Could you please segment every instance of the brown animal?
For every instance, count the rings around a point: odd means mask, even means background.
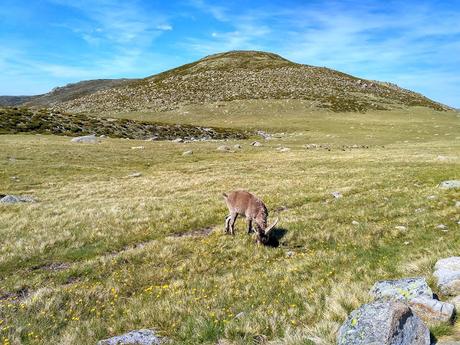
[[[248,234],[252,232],[253,228],[253,222],[255,222],[257,243],[268,244],[270,237],[270,233],[276,225],[278,221],[278,217],[268,228],[267,223],[268,211],[264,203],[258,198],[247,191],[239,190],[230,192],[228,194],[223,193],[224,198],[230,213],[226,218],[225,223],[225,232],[234,235],[234,224],[239,214],[247,219],[248,227]]]

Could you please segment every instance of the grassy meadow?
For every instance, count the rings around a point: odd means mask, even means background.
[[[216,108],[222,116],[213,115],[211,105],[163,114],[134,113],[117,115],[126,118],[249,129],[262,129],[280,134],[258,147],[249,146],[253,139],[183,143],[106,139],[96,145],[71,143],[68,137],[48,135],[0,135],[0,194],[32,195],[38,199],[37,203],[0,206],[0,343],[5,344],[95,344],[98,340],[139,328],[152,328],[177,344],[284,344],[334,344],[337,331],[349,312],[371,299],[367,293],[376,280],[421,275],[427,277],[432,288],[437,291],[431,274],[436,259],[460,253],[460,209],[454,205],[460,198],[460,190],[441,190],[436,186],[443,180],[460,178],[460,113],[417,109],[359,114],[343,114],[307,111],[297,104],[290,111],[283,107],[258,112],[246,104],[239,112],[236,106]],[[245,231],[246,223],[238,218],[234,237],[222,233],[227,210],[220,193],[238,188],[248,189],[264,200],[270,212],[270,219],[281,218],[275,231],[278,247],[257,246]],[[457,336],[458,328],[432,325],[432,331],[435,337]],[[216,151],[217,146],[238,144],[243,147],[232,153]],[[313,143],[327,145],[330,149],[305,150],[304,145]],[[330,194],[336,190],[344,196],[336,199]],[[290,152],[277,152],[278,147],[290,147]],[[440,224],[446,225],[448,232],[435,228]],[[134,172],[141,172],[140,178],[128,177]],[[182,156],[185,150],[194,150],[192,155]],[[355,144],[369,147],[342,148]]]

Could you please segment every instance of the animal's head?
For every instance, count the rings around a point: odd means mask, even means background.
[[[267,245],[270,241],[270,234],[278,222],[278,218],[276,218],[274,222],[268,227],[264,229],[260,227],[258,227],[256,234],[256,241],[258,244],[262,244]]]

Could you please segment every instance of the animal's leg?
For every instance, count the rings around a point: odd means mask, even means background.
[[[236,213],[232,213],[230,219],[229,224],[230,222],[230,231],[231,235],[234,235],[234,225],[236,221],[238,214]]]
[[[231,217],[231,215],[227,215],[229,216],[226,216],[225,221],[225,233],[228,233],[229,231],[229,225]]]
[[[251,234],[249,233],[253,232],[252,223],[252,219],[250,218],[248,218],[248,232],[246,233]]]

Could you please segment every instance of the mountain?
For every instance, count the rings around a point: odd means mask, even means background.
[[[68,84],[62,87],[57,87],[45,94],[32,96],[0,96],[0,106],[16,106],[20,105],[42,107],[48,107],[82,97],[86,96],[93,93],[122,85],[126,85],[137,80],[135,79],[99,79],[95,80],[91,80]]]
[[[0,96],[0,106],[15,106],[23,104],[26,102],[30,101],[39,96]]]
[[[311,102],[311,107],[340,111],[353,111],[382,110],[415,106],[420,106],[440,110],[450,109],[421,95],[399,87],[393,84],[362,79],[324,67],[318,67],[294,63],[276,54],[257,51],[231,51],[223,53],[211,55],[197,61],[147,78],[135,80],[89,81],[70,85],[34,99],[26,104],[31,105],[49,106],[56,110],[77,113],[93,113],[139,111],[163,111],[172,110],[184,105],[255,99],[299,99]]]

